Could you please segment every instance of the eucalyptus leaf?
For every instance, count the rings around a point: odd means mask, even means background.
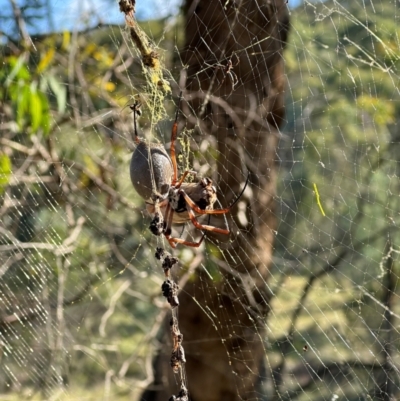
[[[66,106],[66,101],[67,97],[66,94],[67,94],[65,86],[61,84],[59,80],[53,75],[49,75],[47,76],[50,87],[56,97],[57,100],[58,112],[62,114],[65,112]]]
[[[0,193],[4,192],[6,186],[8,185],[12,170],[12,165],[9,157],[5,154],[0,152]]]
[[[16,101],[17,117],[17,123],[20,129],[22,130],[25,122],[26,113],[27,114],[29,109],[30,95],[31,91],[29,85],[22,85],[24,86],[18,88],[17,91]]]
[[[38,92],[38,96],[41,102],[42,110],[41,118],[41,122],[40,125],[45,135],[49,133],[51,125],[51,116],[49,104],[48,100],[44,93],[40,92]]]
[[[32,133],[35,133],[39,128],[41,123],[42,115],[42,110],[43,108],[41,99],[36,90],[32,88],[30,92],[29,103],[29,111],[31,119],[31,127]]]

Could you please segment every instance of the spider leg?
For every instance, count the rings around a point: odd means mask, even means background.
[[[172,248],[175,249],[176,247],[176,245],[174,241],[173,242],[174,238],[170,238],[172,237],[165,235],[167,236],[165,236],[169,243]]]
[[[227,235],[231,234],[229,230],[222,229],[209,225],[203,225],[197,221],[196,217],[192,209],[188,206],[187,205],[187,209],[189,217],[192,223],[197,229],[201,230],[205,230],[221,234]]]
[[[172,185],[176,185],[175,184],[178,178],[178,174],[176,157],[175,146],[175,142],[177,138],[178,122],[178,117],[180,108],[180,104],[182,96],[182,92],[180,92],[178,103],[178,106],[176,111],[175,120],[172,127],[171,140],[170,151],[170,155],[173,166],[174,172],[172,180]]]
[[[180,187],[185,179],[187,175],[191,174],[192,175],[197,175],[197,172],[195,171],[194,171],[189,170],[185,171],[179,181],[175,186],[175,188],[180,188]]]
[[[196,213],[204,215],[205,214],[223,214],[228,213],[239,200],[243,194],[248,184],[250,173],[249,173],[246,180],[245,184],[242,190],[238,196],[232,204],[226,208],[222,209],[218,209],[206,210],[200,209],[186,193],[183,189],[179,189],[179,193],[183,195],[186,202],[188,206],[190,206]],[[189,216],[190,218],[190,214],[189,212]]]
[[[198,242],[192,242],[184,240],[180,238],[176,238],[168,236],[166,236],[166,237],[170,244],[172,248],[176,248],[176,245],[174,244],[180,244],[185,245],[190,247],[194,247],[196,248],[200,246],[204,239],[205,235],[204,233],[202,237]]]
[[[172,248],[176,248],[176,245],[174,241],[175,238],[170,237],[169,235],[165,235],[165,236],[169,243]]]
[[[172,230],[171,229],[172,220],[174,211],[172,209],[169,203],[168,202],[165,213],[166,226],[164,230],[164,234],[169,243],[172,248],[176,248],[176,246],[172,239],[170,236]]]
[[[165,211],[165,217],[166,225],[164,231],[164,233],[166,237],[170,235],[172,230],[171,229],[174,211],[171,206],[169,202],[168,204]]]
[[[140,141],[140,140],[138,136],[137,123],[137,116],[141,116],[141,112],[140,107],[141,109],[141,104],[139,101],[135,101],[133,105],[129,106],[133,113],[134,121],[134,140],[136,143],[137,145]]]
[[[239,82],[237,75],[233,70],[240,62],[238,55],[235,52],[234,55],[236,58],[235,62],[232,61],[232,56],[228,59],[226,65],[217,64],[213,67],[217,70],[221,69],[223,73],[223,76],[221,81],[218,86],[215,90],[216,91],[221,88],[226,79],[226,76],[229,76],[232,85],[232,89],[230,94],[228,95],[230,96]]]
[[[220,82],[218,82],[218,84],[214,91],[218,91],[222,86],[225,81],[227,73],[230,69],[229,64],[229,60],[227,65],[223,65],[219,63],[218,64],[214,64],[215,73],[214,78],[217,78],[217,73],[220,69],[222,72],[222,78]]]
[[[239,201],[245,190],[248,184],[250,176],[250,171],[249,171],[246,179],[245,184],[242,190],[235,200],[234,201],[229,207],[230,210],[234,205],[236,205],[238,201]]]
[[[230,207],[223,209],[210,210],[206,210],[200,209],[186,193],[183,189],[179,189],[179,193],[182,194],[186,202],[188,207],[192,208],[196,213],[204,215],[205,214],[224,214],[229,212],[230,208]],[[189,216],[190,218],[190,213]]]
[[[180,238],[171,237],[171,233],[172,231],[171,229],[174,212],[174,211],[170,205],[171,204],[168,204],[165,213],[165,219],[167,222],[165,229],[164,234],[169,243],[172,248],[176,248],[176,244],[182,244],[188,246],[195,247],[199,247],[203,240],[205,236],[205,234],[203,234],[203,235],[199,242],[192,242],[184,240]]]
[[[184,240],[180,238],[170,237],[170,235],[165,235],[171,246],[171,247],[175,248],[176,247],[175,243],[177,243],[192,247],[199,247],[205,238],[206,236],[206,232],[203,232],[203,234],[201,238],[198,242],[193,242]],[[209,214],[208,220],[208,224],[210,223],[210,219],[211,217]],[[199,224],[198,223],[193,213],[192,211],[192,213],[194,218],[197,224]],[[183,228],[181,235],[182,235],[184,229]],[[228,233],[230,232],[227,229]]]
[[[240,62],[240,59],[238,55],[236,54],[238,53],[234,53],[232,54],[236,57],[236,61],[234,63],[232,62],[232,68],[237,66]],[[232,56],[231,59],[232,60]]]
[[[239,82],[239,80],[236,73],[233,70],[233,65],[231,65],[231,68],[227,71],[226,75],[228,75],[230,79],[231,85],[232,85],[230,95],[229,93],[229,97],[233,92],[234,91],[236,86]]]
[[[231,80],[232,86],[232,91],[233,91],[235,87],[239,82],[238,78],[236,74],[233,70],[230,71],[226,74],[229,75],[229,76]]]
[[[224,224],[226,229],[229,230],[228,220],[227,219],[226,214],[223,214]],[[217,198],[216,201],[218,204],[220,208],[222,208],[222,204],[221,203]],[[207,215],[209,216],[208,223],[209,224],[211,219],[211,215]]]

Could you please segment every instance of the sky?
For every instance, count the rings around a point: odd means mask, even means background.
[[[100,21],[104,23],[119,24],[124,24],[124,19],[122,13],[120,13],[117,4],[113,5],[113,0],[49,0],[51,9],[51,18],[53,22],[54,29],[50,26],[48,22],[41,21],[38,27],[38,33],[46,33],[54,30],[59,32],[65,30],[69,30],[88,26],[88,21],[90,22],[89,26],[95,25]],[[136,18],[140,20],[153,19],[176,15],[182,0],[136,0]],[[0,0],[0,16],[11,15],[11,9],[10,0]],[[9,34],[15,26],[13,20],[9,21],[7,26],[4,22],[0,20],[1,25],[0,30]],[[293,8],[300,4],[302,0],[289,0],[289,6]],[[17,4],[21,2],[17,0]]]
[[[61,6],[66,11],[59,14],[63,17],[58,19],[55,25],[67,27],[73,25],[77,21],[76,16],[89,15],[94,9],[99,19],[110,23],[123,24],[124,20],[122,13],[120,13],[118,7],[111,7],[110,4],[112,4],[110,0],[69,0],[62,5],[62,1],[58,0],[50,0],[59,4],[56,8]],[[179,7],[183,0],[136,0],[136,19],[141,20],[153,19],[176,15],[179,11]],[[289,0],[289,7],[295,7],[301,3],[301,0]]]

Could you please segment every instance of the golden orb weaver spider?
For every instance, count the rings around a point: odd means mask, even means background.
[[[151,142],[147,142],[139,138],[137,127],[137,117],[141,114],[140,110],[141,104],[137,102],[130,106],[134,119],[134,140],[137,146],[133,153],[130,165],[130,175],[132,183],[137,192],[146,202],[148,212],[154,216],[149,229],[156,235],[164,235],[173,249],[178,244],[194,247],[199,247],[203,240],[207,231],[219,234],[229,235],[231,231],[206,224],[201,224],[196,218],[202,215],[219,215],[228,213],[239,200],[247,187],[249,176],[247,178],[243,189],[230,206],[222,209],[212,209],[217,199],[217,192],[210,178],[203,178],[195,183],[184,182],[187,175],[197,175],[195,171],[186,170],[179,179],[176,157],[175,143],[178,132],[178,119],[181,97],[181,93],[172,129],[171,135],[170,156],[163,145]],[[181,224],[189,221],[199,230],[203,231],[203,236],[199,241],[193,242],[171,236],[171,227],[173,223]]]

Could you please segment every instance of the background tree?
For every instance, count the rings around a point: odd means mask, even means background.
[[[193,136],[199,141],[206,139],[217,146],[217,171],[213,171],[219,185],[219,194],[225,194],[224,206],[231,204],[243,185],[248,173],[250,177],[250,189],[239,204],[242,218],[231,221],[231,230],[235,235],[207,257],[216,268],[221,270],[222,276],[215,282],[204,272],[195,280],[187,284],[180,296],[181,302],[179,317],[181,330],[185,337],[186,365],[190,393],[194,400],[249,399],[255,398],[260,390],[258,384],[265,353],[265,317],[268,311],[270,294],[265,286],[272,252],[273,230],[276,225],[274,198],[276,183],[275,159],[278,130],[284,118],[284,64],[282,52],[287,39],[289,24],[287,7],[284,1],[264,2],[243,1],[237,4],[233,2],[188,1],[185,5],[185,46],[182,53],[183,64],[187,67],[184,77],[186,88],[184,98],[188,100],[184,113]],[[156,384],[165,384],[156,397],[148,392],[141,397],[146,400],[164,400],[172,390],[165,386],[170,369],[168,356],[164,352],[170,348],[163,346],[156,366],[157,374]],[[214,332],[215,339],[204,341],[204,334]],[[204,312],[206,306],[212,309],[212,315]],[[263,214],[267,216],[261,220],[256,217]],[[175,385],[172,376],[168,381]],[[189,380],[200,376],[201,380]],[[232,336],[232,327],[237,328]],[[231,214],[237,216],[237,209]]]

